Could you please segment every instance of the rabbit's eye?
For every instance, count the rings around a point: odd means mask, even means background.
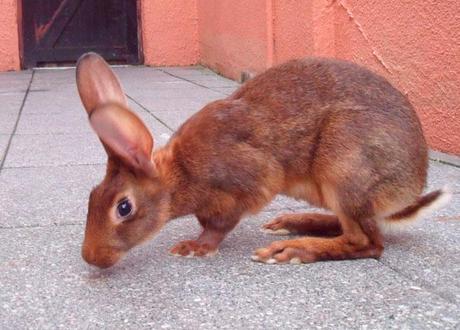
[[[125,198],[118,203],[117,210],[118,216],[122,218],[126,218],[128,216],[132,213],[132,206],[131,202],[127,199]]]

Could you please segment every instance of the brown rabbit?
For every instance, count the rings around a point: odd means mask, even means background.
[[[215,253],[220,243],[245,215],[258,212],[278,194],[284,194],[332,211],[335,215],[308,213],[282,216],[263,226],[267,232],[282,234],[308,234],[327,237],[305,237],[275,242],[254,252],[253,260],[269,263],[304,263],[327,260],[380,257],[384,248],[378,222],[399,222],[411,218],[447,198],[449,194],[442,189],[421,196],[427,173],[427,148],[419,120],[407,99],[383,78],[355,64],[337,60],[313,58],[294,60],[270,69],[249,81],[228,98],[210,103],[184,123],[164,147],[153,152],[153,138],[141,120],[129,110],[119,82],[105,61],[95,53],[82,55],[77,66],[78,90],[92,126],[109,154],[106,177],[90,194],[88,216],[82,254],[87,262],[103,268],[114,265],[129,249],[151,237],[169,220],[193,213],[204,229],[197,239],[181,242],[172,248],[171,254],[183,256],[207,256]]]

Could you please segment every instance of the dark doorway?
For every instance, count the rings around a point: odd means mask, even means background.
[[[94,51],[102,55],[106,60],[117,63],[125,63],[134,64],[139,63],[137,11],[137,0],[22,0],[23,67],[28,68],[50,64],[66,64],[75,63],[79,56],[88,51]]]

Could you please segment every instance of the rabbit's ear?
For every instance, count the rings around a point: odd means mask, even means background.
[[[124,106],[127,106],[126,98],[119,81],[109,66],[101,56],[95,53],[86,53],[79,58],[76,70],[76,77],[78,90],[83,104],[89,116],[93,110],[108,103],[118,103]]]
[[[137,171],[139,171],[148,176],[154,176],[156,171],[151,157],[153,149],[153,138],[149,131],[140,118],[128,109],[118,104],[107,104],[107,105],[99,107],[92,111],[89,118],[91,125],[104,145],[108,155],[120,159],[127,165]]]

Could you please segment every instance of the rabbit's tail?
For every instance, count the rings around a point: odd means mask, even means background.
[[[399,211],[384,218],[380,225],[383,225],[383,229],[392,229],[404,226],[420,218],[424,217],[446,205],[452,197],[452,194],[448,188],[444,186],[444,188],[431,192],[418,198],[414,203]]]

